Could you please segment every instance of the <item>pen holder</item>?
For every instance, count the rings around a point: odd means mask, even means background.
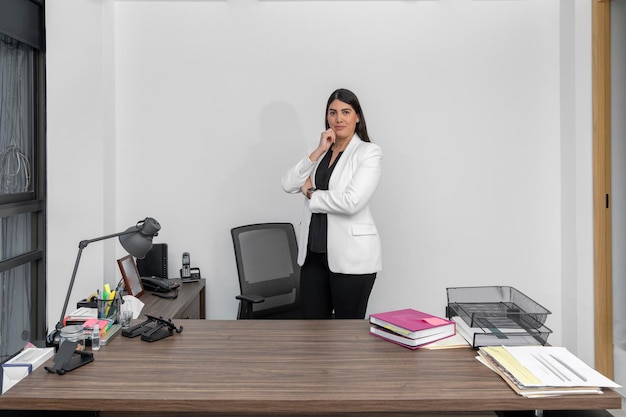
[[[118,314],[119,310],[120,302],[119,298],[115,298],[110,300],[101,299],[97,299],[98,318],[103,319],[108,319],[113,320],[114,324],[118,322]]]

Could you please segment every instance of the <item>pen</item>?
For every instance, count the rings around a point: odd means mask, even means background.
[[[105,314],[105,318],[108,318],[112,306],[114,302],[114,298],[115,292],[108,291],[106,294],[106,301],[107,299]],[[105,290],[107,286],[108,288],[108,284],[105,284]]]
[[[116,308],[117,310],[116,301],[116,291],[114,290],[110,293],[109,297],[110,301],[109,307],[110,311],[110,315],[112,316],[116,315]],[[107,314],[107,319],[109,316],[109,314]]]

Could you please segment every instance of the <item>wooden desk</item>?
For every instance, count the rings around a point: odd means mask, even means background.
[[[62,376],[48,373],[41,367],[0,397],[0,409],[35,410],[99,410],[101,416],[129,415],[138,416],[155,416],[191,414],[206,416],[254,415],[259,416],[331,415],[336,416],[477,416],[494,415],[492,410],[613,409],[622,407],[620,394],[610,390],[601,395],[593,395],[532,399],[517,396],[501,378],[478,362],[472,349],[424,350],[412,351],[369,335],[366,320],[244,321],[189,320],[175,323],[184,326],[183,332],[153,343],[118,336],[95,354],[95,361]]]
[[[182,283],[178,289],[178,295],[176,299],[168,299],[159,297],[148,291],[144,292],[139,299],[145,304],[139,317],[145,319],[145,315],[160,316],[166,319],[202,319],[206,318],[205,296],[206,279],[195,282],[190,282]],[[181,282],[180,278],[172,280]]]

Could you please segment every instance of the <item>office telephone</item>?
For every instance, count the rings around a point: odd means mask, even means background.
[[[191,277],[190,266],[190,256],[188,252],[184,252],[182,256],[182,261],[181,278],[183,279],[187,279]]]
[[[154,292],[168,292],[175,289],[181,285],[179,283],[165,278],[155,277],[141,277],[142,282],[144,289]]]
[[[190,256],[189,252],[184,252],[182,256],[182,268],[180,269],[180,273],[181,279],[183,283],[188,282],[199,281],[201,278],[200,273],[200,269],[195,267],[190,267]]]

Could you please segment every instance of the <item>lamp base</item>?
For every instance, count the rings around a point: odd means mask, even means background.
[[[60,334],[61,332],[59,328],[56,328],[46,336],[46,340],[45,341],[46,347],[53,347],[58,351],[60,340]]]

